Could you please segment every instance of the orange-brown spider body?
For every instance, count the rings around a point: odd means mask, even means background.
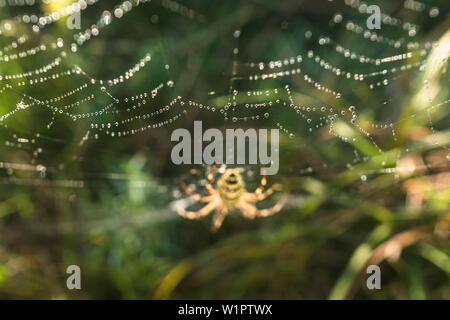
[[[245,184],[242,176],[237,169],[228,169],[221,175],[216,184],[216,188],[213,187],[212,182],[215,166],[207,176],[206,189],[209,195],[204,197],[192,192],[182,181],[181,184],[186,193],[198,201],[206,204],[203,208],[195,212],[185,210],[180,208],[176,210],[182,216],[189,219],[198,219],[206,216],[214,210],[216,212],[213,218],[212,228],[214,232],[221,226],[225,217],[230,210],[235,209],[240,210],[243,216],[249,219],[253,219],[256,217],[266,217],[274,214],[280,211],[284,205],[286,199],[285,197],[272,208],[259,210],[255,207],[254,203],[263,200],[273,193],[276,184],[264,191],[267,182],[264,174],[262,178],[261,184],[254,193],[247,192],[245,188]]]

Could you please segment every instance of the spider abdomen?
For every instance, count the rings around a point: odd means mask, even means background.
[[[230,207],[235,205],[239,200],[241,196],[245,190],[244,183],[242,177],[239,172],[235,169],[227,169],[223,175],[219,179],[217,182],[217,190],[222,200],[225,205]]]

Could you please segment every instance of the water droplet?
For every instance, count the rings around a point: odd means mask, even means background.
[[[342,22],[343,18],[341,14],[337,13],[334,17],[333,21],[336,23],[338,23]]]
[[[439,8],[435,7],[432,7],[429,12],[430,17],[433,18],[437,17],[439,14]]]

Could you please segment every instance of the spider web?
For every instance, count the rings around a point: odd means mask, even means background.
[[[25,185],[75,189],[87,188],[97,181],[130,181],[134,188],[148,188],[151,183],[141,178],[103,166],[95,159],[140,150],[159,159],[150,158],[151,166],[159,166],[168,160],[167,148],[170,130],[191,124],[193,119],[214,119],[221,127],[254,126],[279,128],[285,134],[280,148],[307,150],[321,145],[322,159],[309,160],[299,166],[285,163],[295,175],[317,175],[343,184],[356,181],[362,184],[383,175],[392,175],[395,181],[412,174],[424,175],[432,171],[448,171],[450,156],[448,124],[449,87],[447,70],[450,41],[450,32],[441,26],[439,33],[431,33],[427,26],[442,25],[448,10],[446,6],[405,0],[400,7],[377,2],[383,9],[381,30],[368,30],[365,25],[368,3],[356,0],[323,1],[327,15],[316,24],[311,4],[304,3],[286,8],[268,3],[260,3],[260,12],[277,12],[275,19],[255,12],[255,3],[235,7],[235,17],[220,17],[209,4],[201,1],[191,4],[168,0],[111,2],[90,0],[68,1],[0,1],[0,85],[1,183],[5,185]],[[67,17],[80,12],[82,30],[69,30],[65,24]],[[412,137],[403,129],[411,123],[428,128],[418,137]],[[418,163],[416,155],[431,151],[438,155],[429,163]],[[339,158],[325,154],[328,148],[341,150]],[[311,20],[299,20],[295,14],[313,14]],[[159,191],[164,193],[167,187],[161,184]]]

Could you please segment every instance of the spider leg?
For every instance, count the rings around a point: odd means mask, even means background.
[[[198,219],[207,216],[210,212],[218,207],[219,203],[218,201],[211,201],[201,209],[197,211],[194,212],[190,211],[185,211],[184,209],[178,208],[177,210],[179,214],[180,215],[188,219]]]
[[[277,182],[274,184],[264,192],[258,191],[261,187],[256,190],[255,193],[247,193],[245,199],[249,202],[255,202],[263,200],[269,196],[274,192],[275,188],[279,186],[279,183]]]
[[[214,232],[218,230],[221,226],[227,214],[228,210],[224,207],[222,209],[215,214],[213,218],[212,231]]]
[[[287,198],[285,195],[274,207],[267,209],[257,210],[256,212],[256,216],[259,217],[265,217],[270,216],[278,212],[282,209],[286,202]]]
[[[241,202],[238,207],[239,207],[243,216],[248,219],[254,219],[256,215],[255,213],[257,210],[257,208],[253,205],[245,201],[241,201]]]
[[[214,173],[214,172],[216,169],[217,165],[215,164],[211,169],[208,175],[207,174],[207,179],[205,187],[206,187],[207,191],[211,194],[215,193],[214,192],[214,189],[212,185],[212,181]]]
[[[271,186],[271,187],[261,194],[258,198],[259,201],[264,199],[271,195],[273,193],[274,189],[278,187],[279,185],[279,183],[277,182],[275,183]]]
[[[280,211],[283,207],[286,202],[287,198],[285,195],[274,207],[266,209],[262,209],[260,210],[256,208],[253,204],[248,203],[244,201],[239,206],[242,212],[243,216],[249,219],[252,219],[256,217],[267,217],[272,215]]]
[[[197,201],[202,202],[207,202],[211,201],[212,196],[203,197],[196,193],[192,192],[186,184],[182,181],[180,181],[180,184],[183,189],[186,193]]]
[[[261,194],[265,187],[267,183],[266,175],[266,171],[264,167],[263,169],[263,173],[260,186],[255,190],[256,195],[257,194]]]

